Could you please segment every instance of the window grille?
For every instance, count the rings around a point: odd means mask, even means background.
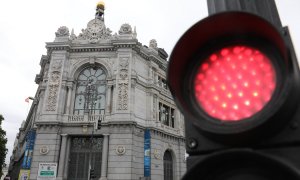
[[[91,168],[95,170],[95,175],[98,180],[101,176],[101,170],[102,154],[103,138],[101,137],[92,137],[94,138],[86,137],[74,137],[71,141],[71,145],[69,163],[68,176],[68,180],[88,180],[89,166],[89,164],[91,164]]]
[[[80,73],[77,80],[77,85],[75,95],[74,115],[95,114],[104,114],[106,101],[106,78],[107,76],[103,68],[99,67],[88,67],[80,72]]]

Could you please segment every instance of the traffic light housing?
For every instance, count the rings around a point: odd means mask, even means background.
[[[168,70],[168,82],[175,101],[185,117],[186,139],[188,157],[188,172],[184,179],[280,179],[280,177],[290,177],[287,179],[300,179],[299,173],[300,167],[300,156],[294,153],[300,150],[300,132],[298,127],[299,119],[299,97],[300,87],[298,62],[292,54],[292,44],[287,40],[286,33],[280,32],[267,21],[255,15],[243,12],[225,12],[210,16],[200,21],[190,28],[179,40],[174,48],[170,58]]]
[[[99,119],[95,121],[94,126],[95,131],[96,130],[100,130],[101,128],[101,124],[102,120],[100,119]]]
[[[95,174],[95,170],[94,169],[90,169],[90,179],[95,178],[96,178]]]

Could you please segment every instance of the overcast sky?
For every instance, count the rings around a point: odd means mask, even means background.
[[[45,42],[52,42],[55,37],[55,33],[60,26],[66,26],[71,30],[73,27],[77,36],[81,31],[94,16],[97,0],[14,0],[2,2],[0,9],[0,80],[1,84],[0,97],[0,113],[4,116],[5,120],[2,126],[7,132],[8,142],[7,146],[9,150],[6,161],[9,162],[9,158],[14,140],[22,121],[26,119],[30,104],[25,102],[26,97],[35,95],[37,87],[34,81],[35,75],[39,73],[40,69],[39,63],[41,56],[46,54]],[[132,27],[136,26],[138,41],[147,46],[151,39],[156,39],[159,47],[164,48],[169,55],[173,47],[178,39],[188,28],[199,20],[207,16],[207,11],[206,0],[189,0],[185,1],[173,0],[105,0],[106,9],[105,12],[105,21],[106,27],[110,28],[114,33],[119,31],[121,25],[128,22]],[[296,0],[276,0],[277,5],[281,19],[283,25],[288,25],[292,35],[297,54],[300,54],[298,47],[300,46],[300,32],[299,13],[300,1]]]

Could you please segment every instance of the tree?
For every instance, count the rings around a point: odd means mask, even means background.
[[[7,152],[6,144],[7,142],[6,133],[7,132],[2,129],[2,122],[4,119],[4,118],[0,113],[0,176],[1,174],[0,178],[3,175],[2,170],[3,166],[5,163],[5,159]]]

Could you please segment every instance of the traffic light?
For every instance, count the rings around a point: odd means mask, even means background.
[[[188,170],[183,179],[188,180],[198,179],[205,180],[219,180],[287,179],[291,180],[300,179],[300,132],[299,128],[300,114],[299,104],[300,96],[300,77],[297,59],[292,54],[293,48],[289,40],[288,33],[275,28],[269,22],[258,16],[243,12],[224,12],[207,17],[190,28],[179,40],[171,53],[167,75],[169,86],[175,101],[185,117],[186,146],[189,156],[187,162]]]
[[[101,128],[101,121],[103,120],[99,119],[97,121],[96,119],[94,126],[95,130],[100,130]]]
[[[94,169],[90,169],[90,179],[95,178],[96,178]]]

